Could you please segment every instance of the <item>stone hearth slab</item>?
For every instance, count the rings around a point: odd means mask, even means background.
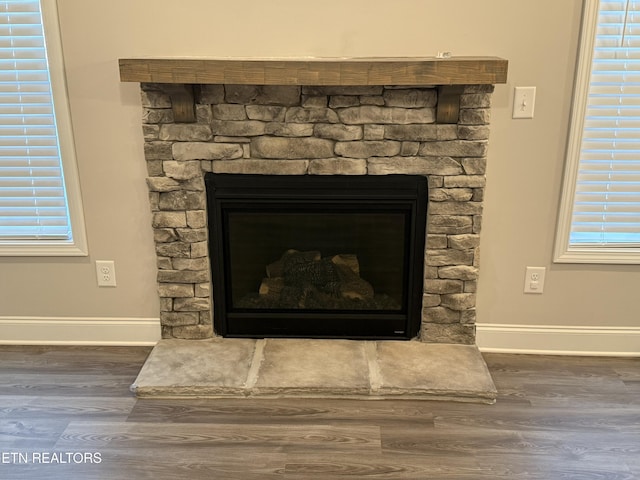
[[[414,341],[369,341],[290,339],[266,339],[262,340],[213,338],[205,340],[188,340],[166,339],[159,342],[151,353],[132,387],[138,397],[237,397],[364,398],[375,399],[396,398],[494,403],[497,392],[485,363],[476,346],[431,344]]]
[[[402,396],[407,394],[416,395],[421,392],[426,395],[446,397],[454,391],[457,398],[467,396],[474,398],[485,391],[489,398],[495,398],[496,390],[485,362],[477,348],[460,345],[427,344],[415,342],[379,342],[377,346],[377,354],[380,377],[379,394],[385,396]]]
[[[266,340],[260,372],[253,392],[260,394],[290,394],[367,395],[370,389],[368,359],[365,349],[366,342],[358,342],[341,340],[280,339]]]
[[[249,339],[238,339],[231,342],[221,338],[215,338],[203,341],[168,339],[161,340],[154,348],[143,366],[133,387],[137,389],[136,393],[140,396],[168,395],[187,396],[243,396],[247,376],[252,364],[256,341]]]

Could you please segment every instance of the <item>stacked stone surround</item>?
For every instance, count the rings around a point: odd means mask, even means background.
[[[428,177],[429,190],[423,307],[420,340],[427,342],[475,344],[475,295],[478,276],[478,250],[484,190],[492,85],[466,85],[460,98],[460,113],[458,124],[436,124],[437,87],[337,87],[218,85],[196,85],[196,123],[174,123],[169,93],[162,84],[142,84],[144,149],[149,175],[148,181],[157,260],[162,332],[163,337],[197,339],[213,336],[212,309],[204,173],[303,175],[363,175],[416,174]]]

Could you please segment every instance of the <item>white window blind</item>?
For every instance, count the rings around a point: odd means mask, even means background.
[[[61,150],[47,50],[50,44],[45,39],[41,6],[39,0],[9,0],[0,2],[0,247],[22,245],[29,242],[43,245],[76,245],[65,183]]]
[[[556,261],[590,261],[606,263],[640,263],[640,0],[601,0],[586,2],[581,54],[574,107],[563,203],[570,212],[561,213],[559,232],[560,245],[556,244]]]

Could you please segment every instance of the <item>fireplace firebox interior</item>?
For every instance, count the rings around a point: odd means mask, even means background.
[[[216,332],[227,337],[297,337],[375,339],[409,339],[416,336],[420,327],[427,200],[427,182],[424,176],[402,175],[358,176],[288,176],[217,174],[210,173],[205,176],[209,216],[209,234],[214,303],[214,324]]]

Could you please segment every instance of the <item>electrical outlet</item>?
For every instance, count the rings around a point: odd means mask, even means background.
[[[114,261],[96,260],[96,270],[98,286],[105,287],[115,287],[116,285],[115,265]]]
[[[546,269],[546,267],[526,267],[526,271],[524,288],[524,292],[526,293],[543,294]]]

